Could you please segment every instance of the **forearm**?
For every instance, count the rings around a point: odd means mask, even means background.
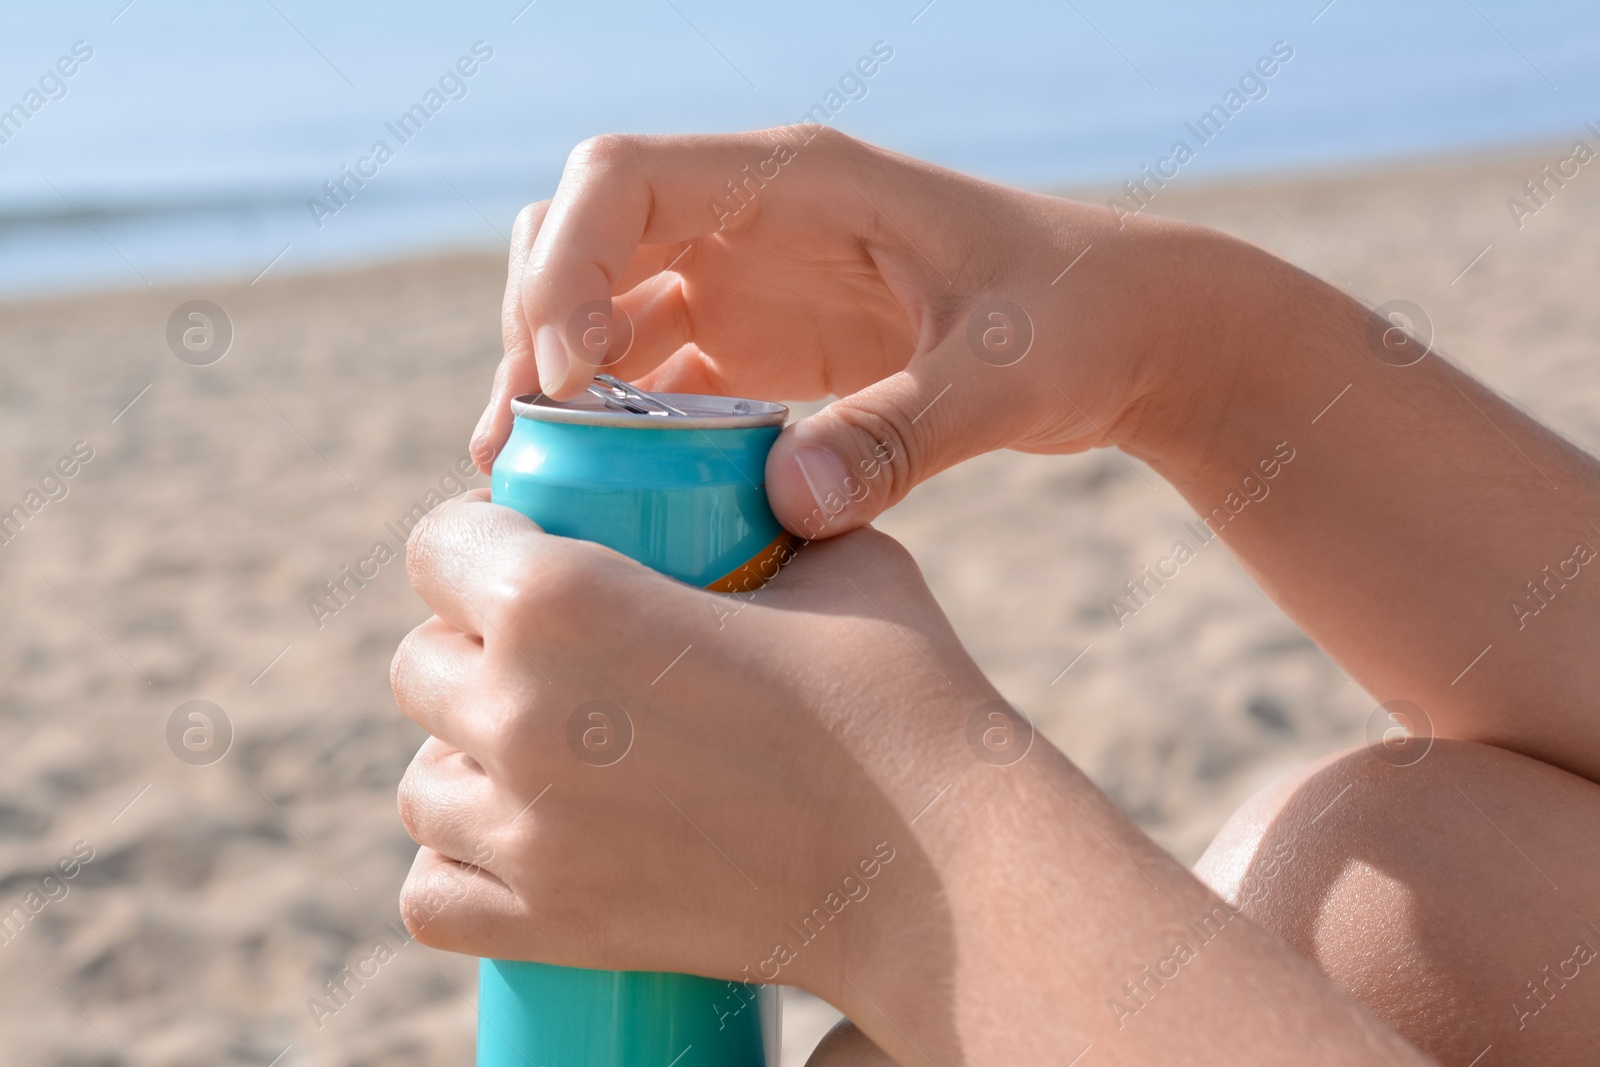
[[[1261,252],[1215,238],[1235,267],[1177,295],[1179,321],[1204,324],[1190,340],[1186,436],[1161,435],[1160,404],[1124,426],[1127,446],[1172,481],[1272,598],[1355,680],[1381,701],[1403,698],[1421,707],[1439,734],[1503,745],[1596,779],[1600,777],[1600,747],[1587,717],[1600,691],[1600,594],[1600,465],[1434,353],[1407,367],[1384,361],[1369,312],[1352,299]]]
[[[939,884],[899,887],[888,919],[839,992],[840,1007],[901,1064],[1069,1063],[1089,1045],[1088,1063],[1418,1064],[1428,1062],[1333,986],[1295,953],[1230,908],[1152,842],[1059,753],[1041,744],[1018,764],[1002,769],[976,765],[960,775],[937,807],[915,824],[917,843],[941,873]],[[927,948],[954,940],[953,962],[925,959]],[[924,928],[922,917],[950,917],[950,931]],[[1271,867],[1251,889],[1258,895],[1272,892]]]

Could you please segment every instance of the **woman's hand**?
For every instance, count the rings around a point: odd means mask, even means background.
[[[1143,438],[1151,426],[1164,435],[1205,436],[1185,424],[1212,415],[1202,397],[1229,377],[1201,347],[1181,308],[1203,299],[1212,315],[1227,308],[1215,285],[1238,246],[1177,223],[1114,216],[1110,210],[996,186],[858,142],[825,127],[801,126],[727,136],[595,138],[574,149],[553,200],[526,207],[514,227],[503,318],[505,355],[471,448],[485,472],[511,431],[510,397],[540,389],[558,398],[574,397],[602,370],[656,389],[787,399],[844,398],[787,430],[770,455],[767,481],[774,509],[787,528],[809,539],[863,525],[927,476],[973,455],[1003,447],[1060,452]]]
[[[1176,932],[1222,905],[1002,703],[959,645],[906,553],[870,529],[807,547],[770,585],[746,597],[713,594],[672,581],[597,545],[545,535],[518,512],[488,503],[482,491],[438,507],[414,531],[407,553],[412,582],[437,615],[411,633],[395,657],[392,680],[400,707],[431,734],[400,787],[401,816],[421,848],[402,892],[402,914],[415,938],[441,949],[578,966],[675,971],[798,985],[830,1000],[861,1028],[837,1033],[819,1062],[896,1062],[976,1065],[1063,1062],[1090,1044],[1101,1062],[1263,1062],[1360,1064],[1419,1062],[1280,942],[1238,919],[1205,953],[1202,972],[1130,1026],[1105,1006],[1124,984],[1172,952]],[[1271,992],[1272,1004],[1248,989],[1241,974]],[[730,988],[726,1012],[746,1003]]]
[[[865,975],[905,968],[912,953],[930,979],[949,969],[935,879],[908,825],[950,779],[952,764],[977,764],[963,744],[968,716],[996,695],[959,645],[908,555],[872,530],[804,550],[772,585],[744,597],[713,594],[672,581],[598,545],[551,536],[479,492],[436,509],[414,532],[407,551],[412,582],[437,615],[408,635],[393,661],[393,687],[401,709],[431,734],[401,783],[400,811],[410,833],[422,846],[402,894],[402,912],[419,941],[459,952],[599,968],[666,970],[803,985],[846,1004],[845,978],[878,989]],[[903,935],[913,923],[921,930],[914,946]]]

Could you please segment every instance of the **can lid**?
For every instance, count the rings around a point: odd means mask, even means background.
[[[764,401],[708,395],[646,392],[609,375],[599,375],[586,393],[570,401],[556,401],[541,393],[518,396],[510,402],[515,416],[541,421],[591,425],[669,429],[732,429],[782,425],[789,411],[784,405]]]

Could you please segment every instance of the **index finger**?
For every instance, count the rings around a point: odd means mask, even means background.
[[[571,620],[581,608],[605,608],[599,597],[603,588],[618,592],[617,569],[624,569],[629,580],[656,573],[614,551],[589,541],[548,534],[519,511],[491,502],[487,490],[478,489],[438,505],[412,531],[407,544],[407,572],[414,588],[436,614],[456,630],[482,639],[486,654],[511,653],[547,680],[538,646],[570,630]]]
[[[454,629],[481,639],[496,635],[493,618],[497,604],[511,595],[503,586],[534,550],[531,540],[543,536],[538,526],[519,512],[492,503],[487,489],[476,489],[434,508],[412,529],[406,545],[406,568],[411,584],[430,609]]]
[[[533,345],[508,350],[496,379],[481,453],[487,458],[497,454],[509,436],[512,420],[508,402],[515,396],[540,390],[560,400],[581,394],[608,359],[583,338],[598,313],[604,323],[613,320],[612,294],[628,275],[642,244],[669,248],[746,224],[755,214],[729,209],[730,186],[749,197],[765,183],[757,169],[781,147],[797,152],[814,133],[810,128],[793,127],[739,134],[672,137],[605,135],[582,142],[570,155],[556,193],[542,219],[521,278],[519,335],[533,338]]]

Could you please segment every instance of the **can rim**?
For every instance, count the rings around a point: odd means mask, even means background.
[[[637,413],[605,406],[587,393],[570,402],[555,401],[542,393],[518,395],[509,402],[515,416],[535,421],[596,426],[677,430],[732,429],[780,426],[787,420],[788,408],[779,403],[741,398],[693,394],[651,393],[687,414],[681,415]]]

